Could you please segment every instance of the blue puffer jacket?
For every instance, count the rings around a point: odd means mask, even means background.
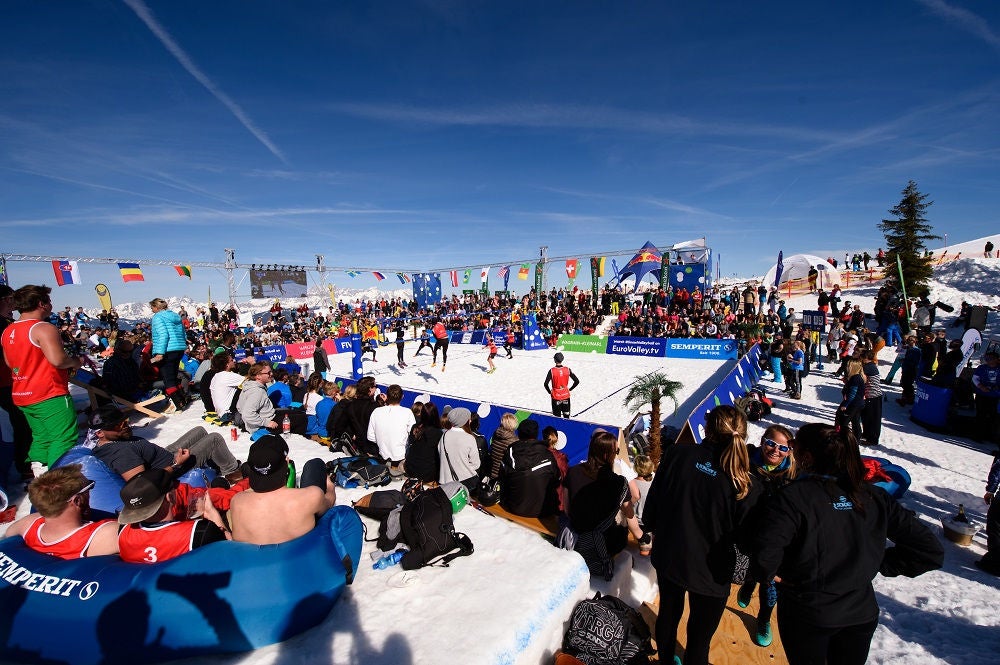
[[[187,346],[187,342],[183,325],[179,316],[176,312],[166,309],[155,313],[151,319],[152,341],[152,355],[160,355],[172,351],[184,351]]]

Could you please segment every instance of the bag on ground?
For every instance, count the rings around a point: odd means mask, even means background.
[[[358,457],[346,457],[333,460],[327,463],[327,470],[331,477],[338,486],[347,489],[362,487],[366,489],[375,486],[383,486],[389,484],[392,480],[388,466],[368,457],[362,456]]]
[[[453,505],[445,491],[439,487],[420,492],[412,501],[404,505],[399,515],[401,534],[403,541],[410,549],[402,558],[401,563],[403,570],[411,570],[427,565],[439,564],[446,566],[453,559],[459,556],[466,556],[473,553],[473,546],[467,535],[455,532],[453,518]]]
[[[650,630],[638,611],[614,596],[602,596],[599,591],[593,599],[582,600],[574,609],[570,621],[570,626],[564,637],[563,651],[589,665],[631,665],[648,662],[648,656],[656,652],[652,648]]]

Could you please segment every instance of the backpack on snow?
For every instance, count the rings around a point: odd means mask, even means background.
[[[743,411],[748,421],[757,421],[771,413],[772,400],[765,395],[762,389],[754,388],[747,392],[744,396],[737,399],[734,404],[739,410]]]
[[[389,484],[392,479],[387,465],[383,464],[372,458],[361,456],[359,457],[345,457],[327,462],[327,472],[338,486],[347,489],[362,487],[366,489],[375,486],[383,486]]]
[[[456,532],[454,528],[452,503],[443,489],[437,487],[421,492],[411,501],[402,507],[399,518],[402,541],[411,549],[402,557],[401,565],[404,570],[416,569],[426,565],[439,564],[445,566],[455,557],[471,555],[474,550],[472,542],[465,534]]]
[[[631,665],[648,662],[648,656],[654,653],[651,643],[651,634],[648,626],[638,611],[614,596],[603,596],[598,591],[594,598],[580,601],[574,609],[563,642],[563,651],[588,665]]]
[[[350,457],[356,457],[360,455],[360,451],[350,434],[345,432],[338,436],[333,438],[329,444],[329,448],[331,452],[341,452]]]

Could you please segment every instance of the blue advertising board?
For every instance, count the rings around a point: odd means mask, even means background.
[[[735,401],[758,383],[762,375],[759,364],[761,352],[760,346],[755,344],[736,364],[734,368],[723,379],[715,390],[690,412],[686,422],[685,429],[679,440],[683,442],[701,443],[705,434],[704,424],[707,413],[717,405],[733,405]]]
[[[737,341],[733,339],[699,339],[689,338],[687,339],[669,339],[666,346],[665,357],[672,358],[703,359],[724,360],[737,358]]]
[[[608,340],[606,354],[654,357],[664,357],[664,353],[667,346],[668,338],[662,338],[626,337],[610,336]]]

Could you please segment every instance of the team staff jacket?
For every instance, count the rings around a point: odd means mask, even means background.
[[[98,530],[108,524],[116,524],[116,520],[104,520],[86,523],[74,531],[59,539],[51,542],[43,540],[39,533],[40,528],[45,522],[44,518],[38,517],[28,528],[23,535],[23,539],[26,545],[37,552],[68,560],[81,558],[87,556],[87,552]]]
[[[550,369],[545,379],[544,386],[553,399],[560,400],[569,399],[571,391],[579,384],[579,380],[573,372],[567,367],[562,366],[558,366]],[[572,385],[569,384],[572,379]]]
[[[737,502],[734,484],[723,471],[714,445],[708,440],[699,445],[674,445],[666,448],[644,504],[642,521],[646,528],[658,534],[650,557],[658,575],[694,593],[716,598],[729,596],[735,563],[734,546],[749,523],[748,517],[761,496],[760,483],[752,482],[749,495]]]
[[[177,522],[145,523],[124,526],[118,535],[119,555],[123,561],[131,563],[156,563],[171,559],[213,542],[225,540],[225,535],[217,525],[205,519],[197,519]]]
[[[943,548],[935,535],[910,511],[903,508],[881,488],[867,485],[861,510],[855,509],[851,501],[842,494],[834,478],[823,476],[806,476],[789,484],[768,504],[756,535],[753,562],[758,579],[770,580],[777,574],[781,579],[779,592],[783,609],[816,626],[838,628],[877,620],[879,611],[871,581],[877,573],[891,577],[901,575],[913,577],[943,565]],[[886,538],[893,540],[894,547],[886,548]]]
[[[29,337],[33,327],[43,322],[38,320],[26,319],[16,321],[8,325],[3,331],[2,340],[4,358],[12,373],[12,402],[18,406],[30,406],[51,398],[68,395],[68,370],[55,368],[46,358],[39,345]]]

